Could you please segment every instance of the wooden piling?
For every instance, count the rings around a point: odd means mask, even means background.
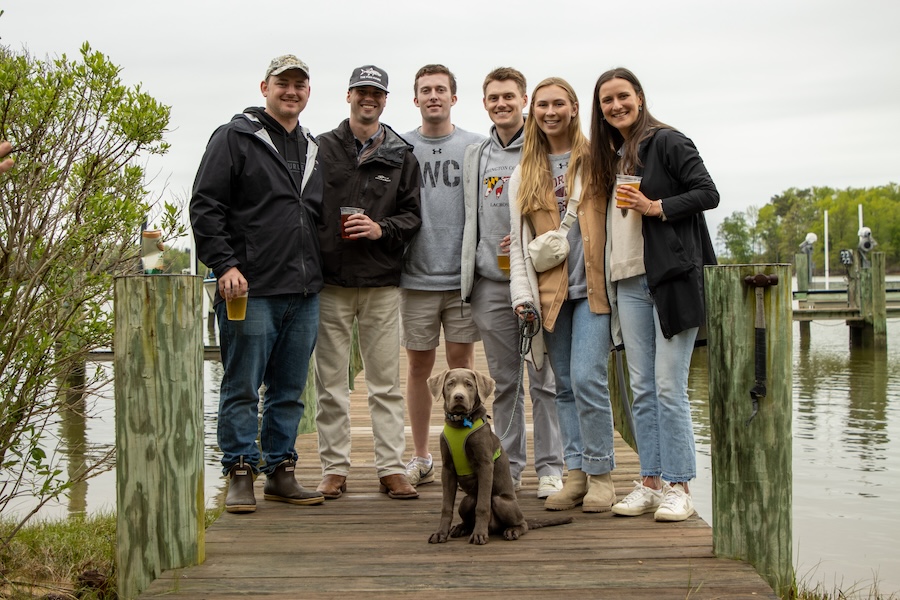
[[[114,346],[116,433],[118,598],[133,599],[163,571],[201,563],[204,558],[203,392],[202,281],[198,276],[124,276],[115,280],[115,331]]]
[[[805,294],[809,291],[811,282],[811,273],[809,257],[806,253],[797,253],[795,256],[795,273],[797,284],[798,299],[802,300],[806,300]],[[799,321],[800,344],[802,348],[809,348],[810,344],[810,321]]]
[[[870,254],[870,266],[858,268],[858,304],[862,320],[849,323],[850,329],[850,346],[854,347],[887,349],[886,326],[887,319],[886,300],[885,267],[885,255],[882,251]]]
[[[705,268],[709,345],[708,349],[710,382],[709,389],[713,516],[713,549],[717,556],[747,560],[782,597],[787,597],[793,582],[792,555],[792,446],[791,423],[792,397],[792,325],[790,264],[773,265],[735,265],[713,266]],[[755,289],[744,283],[744,277],[759,274],[778,275],[779,283],[765,290],[763,299],[766,330],[766,395],[760,400],[758,414],[748,422],[752,408],[750,390],[755,386],[755,332],[756,302]]]

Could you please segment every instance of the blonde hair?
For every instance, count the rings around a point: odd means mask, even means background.
[[[550,146],[545,133],[540,129],[534,116],[535,99],[539,90],[545,87],[558,86],[564,90],[573,106],[578,104],[577,96],[571,85],[562,78],[550,77],[540,82],[532,92],[528,114],[525,125],[523,149],[520,162],[521,168],[521,183],[519,188],[518,203],[521,213],[525,215],[542,210],[556,210],[557,205],[552,184],[552,173],[549,160]],[[580,172],[588,164],[589,150],[589,143],[581,128],[579,113],[576,113],[569,124],[568,135],[572,143],[571,155],[566,180],[566,187],[570,190],[570,180],[568,173]]]

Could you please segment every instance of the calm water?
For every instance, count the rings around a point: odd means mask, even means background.
[[[808,585],[822,583],[829,591],[838,585],[846,589],[856,582],[865,586],[877,580],[881,593],[900,592],[900,554],[897,539],[900,534],[900,478],[893,474],[900,472],[900,319],[888,321],[889,351],[878,353],[848,350],[848,331],[842,321],[812,323],[810,349],[799,348],[799,325],[794,323],[793,444],[794,560],[798,579]],[[711,506],[706,357],[704,351],[696,353],[690,383],[697,435],[699,477],[691,486],[699,514],[710,521]],[[89,454],[96,454],[114,445],[113,389],[104,389],[90,412],[96,415],[86,421],[75,416],[65,419],[59,429],[61,449],[87,444]],[[219,476],[218,455],[215,444],[217,391],[222,365],[212,362],[204,363],[207,507],[218,504],[225,483]],[[115,502],[115,472],[108,472],[73,490],[69,502],[48,507],[41,514],[50,517],[85,511],[113,510]],[[99,364],[94,368],[111,369],[111,364]]]

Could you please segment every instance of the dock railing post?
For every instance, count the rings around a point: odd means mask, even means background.
[[[713,520],[713,550],[717,556],[745,560],[753,566],[781,597],[786,597],[793,584],[792,549],[792,319],[791,266],[786,264],[709,266],[705,268],[708,338]],[[747,276],[777,276],[778,284],[765,288],[758,302],[756,289],[744,281]],[[754,405],[750,391],[757,391],[758,411],[753,417]],[[764,360],[761,383],[757,361]],[[759,336],[760,316],[765,333]],[[761,306],[763,315],[756,314]]]
[[[880,349],[887,349],[887,334],[886,327],[887,321],[886,276],[886,256],[884,252],[873,252],[871,261],[872,283],[871,287],[872,301],[872,311],[873,347]]]
[[[874,348],[885,349],[887,345],[886,328],[887,314],[886,305],[885,254],[881,252],[872,252],[867,265],[863,265],[859,255],[855,256],[854,267],[856,273],[855,285],[852,289],[851,300],[855,297],[855,302],[860,312],[861,320],[848,322],[850,334],[850,347],[859,348]]]
[[[199,564],[204,558],[203,380],[202,278],[186,275],[123,276],[115,280],[114,297],[115,321],[114,354],[116,452],[118,598],[133,599],[164,570]]]
[[[811,279],[809,255],[805,253],[797,253],[795,256],[795,273],[797,284],[798,299],[802,308],[807,300],[807,293],[811,286]],[[800,321],[799,324],[801,347],[808,348],[810,344],[810,321]]]

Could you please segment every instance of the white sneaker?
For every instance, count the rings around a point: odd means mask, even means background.
[[[517,479],[513,477],[514,490],[515,492],[519,492],[522,488],[522,484],[521,477]]]
[[[615,514],[626,516],[638,516],[650,512],[656,511],[663,501],[663,491],[650,488],[645,486],[640,481],[634,481],[635,486],[634,490],[630,493],[621,501],[613,505],[611,510]]]
[[[656,521],[676,522],[685,520],[695,513],[694,509],[692,499],[690,494],[686,492],[682,484],[677,484],[665,487],[664,496],[663,500],[659,507],[656,511],[654,516]]]
[[[406,470],[406,476],[410,484],[414,487],[424,484],[434,482],[435,476],[433,466],[433,461],[430,453],[427,458],[423,458],[415,456],[407,463]]]
[[[551,475],[549,476],[541,476],[539,479],[539,484],[537,490],[537,498],[544,499],[561,490],[563,486],[562,479],[560,476]]]

